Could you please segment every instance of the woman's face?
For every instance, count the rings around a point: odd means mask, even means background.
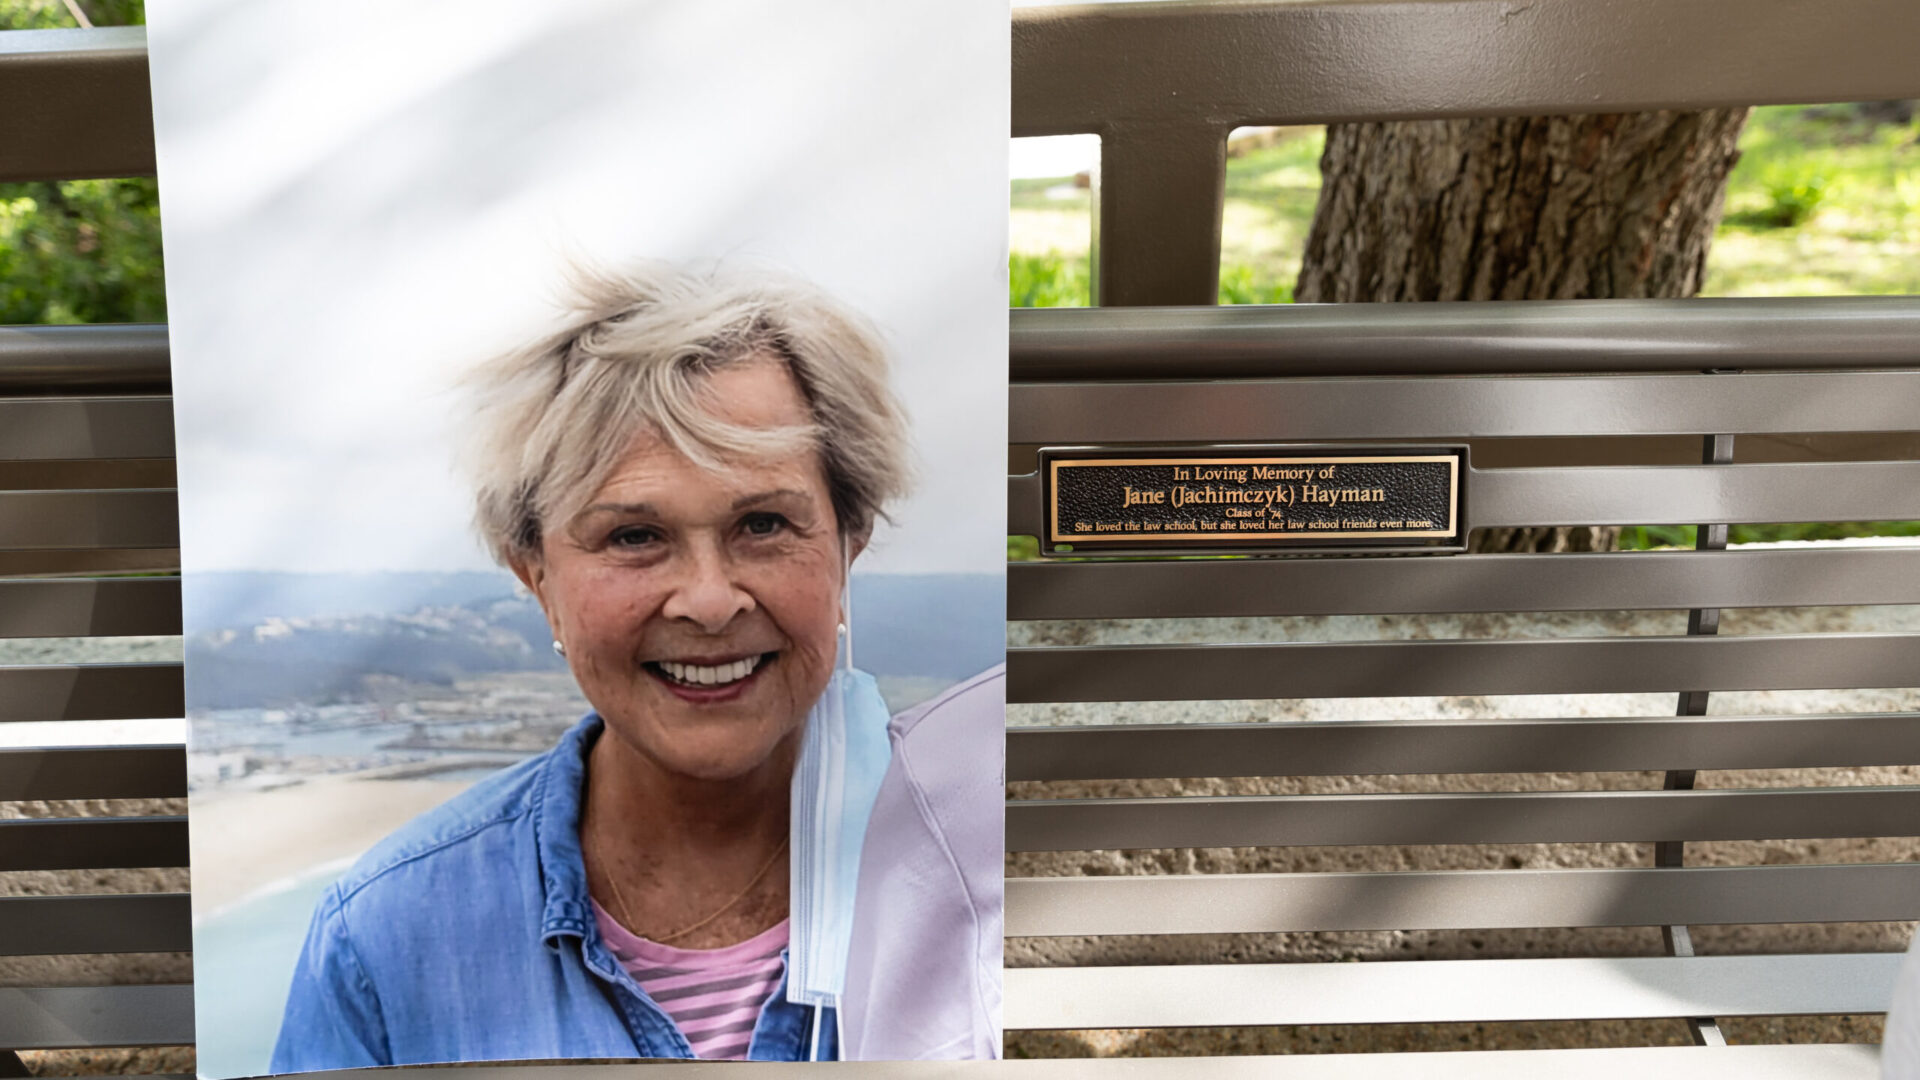
[[[649,435],[636,440],[583,512],[547,531],[537,563],[515,569],[536,595],[582,689],[615,736],[669,772],[704,779],[732,779],[762,764],[800,727],[829,679],[835,659],[844,558],[823,465],[817,451],[733,463],[710,473]],[[756,360],[724,367],[708,378],[719,417],[750,427],[801,426],[811,419],[797,384],[783,361]]]

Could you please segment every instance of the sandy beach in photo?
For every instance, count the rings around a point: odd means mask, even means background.
[[[191,814],[194,904],[197,918],[204,918],[247,897],[298,877],[319,866],[351,860],[414,817],[468,788],[472,779],[375,779],[330,775],[267,791],[195,794]]]

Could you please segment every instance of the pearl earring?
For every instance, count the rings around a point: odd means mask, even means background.
[[[557,639],[552,641],[553,651],[558,655],[565,657],[565,649],[563,644]]]

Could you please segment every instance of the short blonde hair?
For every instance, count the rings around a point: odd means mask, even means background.
[[[617,272],[577,267],[568,275],[572,291],[563,325],[545,337],[487,362],[469,376],[471,445],[466,459],[476,482],[476,525],[496,558],[504,564],[538,558],[546,524],[571,517],[598,490],[636,437],[649,432],[703,468],[718,469],[729,459],[760,457],[811,448],[820,453],[841,533],[863,535],[889,503],[905,494],[910,480],[905,413],[888,386],[888,357],[879,333],[865,318],[798,277],[762,268],[646,261]],[[755,429],[716,418],[705,376],[734,363],[769,357],[785,361],[812,413],[812,423],[798,428]]]

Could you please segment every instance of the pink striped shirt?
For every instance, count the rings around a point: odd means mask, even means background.
[[[784,920],[753,938],[720,949],[688,950],[657,943],[629,932],[595,901],[593,907],[598,929],[612,953],[647,993],[674,1021],[699,1058],[715,1060],[744,1060],[763,1004],[778,985],[784,966],[781,954],[789,941],[789,921]]]

